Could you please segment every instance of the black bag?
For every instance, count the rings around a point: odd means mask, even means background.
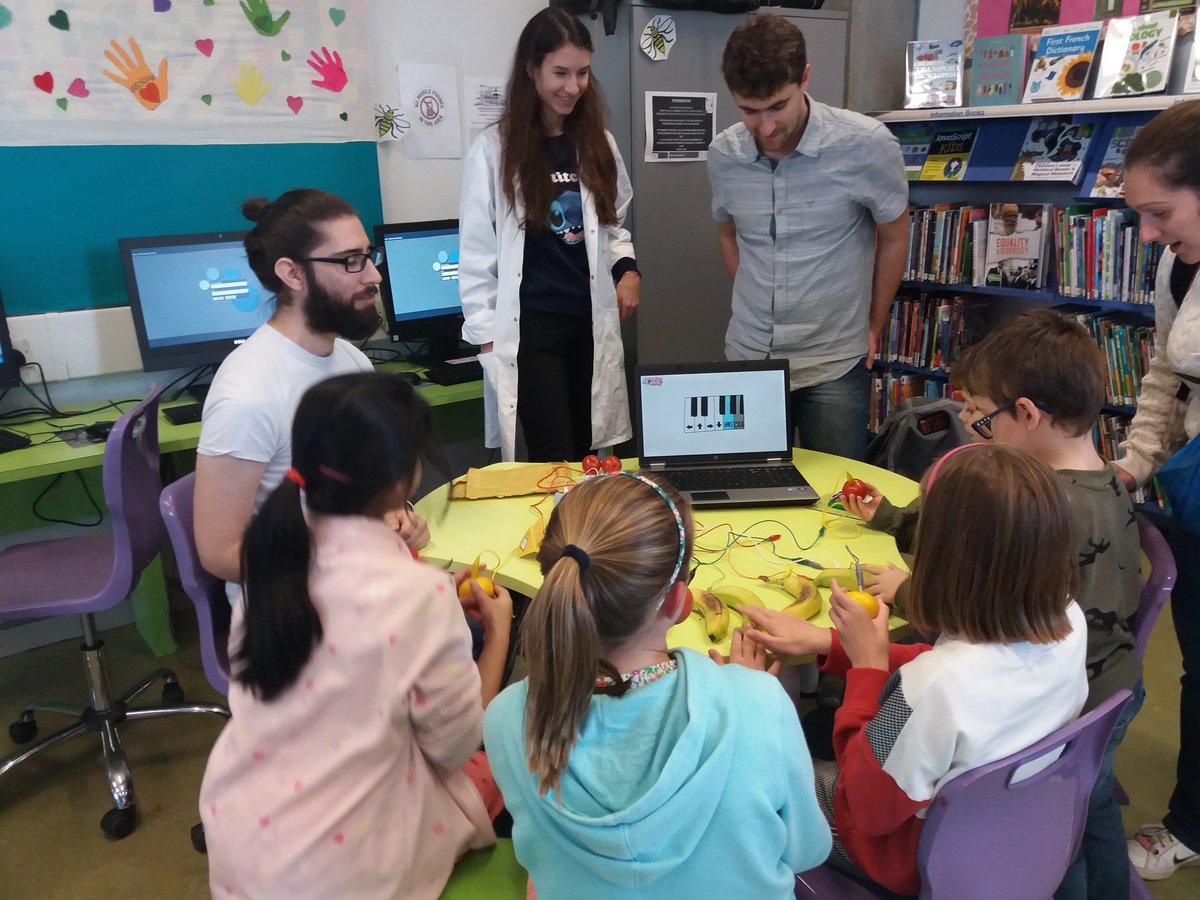
[[[866,450],[865,459],[867,463],[887,469],[914,480],[919,480],[927,469],[940,457],[953,448],[970,442],[970,436],[958,416],[962,405],[955,400],[918,397],[905,400],[893,409]]]

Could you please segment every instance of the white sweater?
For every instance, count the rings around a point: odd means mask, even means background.
[[[1137,402],[1137,411],[1127,440],[1121,444],[1122,457],[1116,462],[1141,485],[1156,473],[1166,459],[1188,440],[1200,433],[1200,388],[1193,386],[1186,404],[1175,399],[1181,383],[1179,373],[1200,380],[1200,277],[1195,278],[1178,310],[1170,291],[1170,273],[1176,257],[1169,249],[1164,252],[1157,271],[1155,294],[1155,355],[1143,380]]]

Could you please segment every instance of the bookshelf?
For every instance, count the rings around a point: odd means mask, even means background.
[[[1156,94],[1120,99],[1058,101],[992,106],[894,110],[872,113],[873,117],[884,123],[894,123],[949,120],[954,121],[969,121],[1059,115],[1102,115],[1160,111],[1178,103],[1196,99],[1196,95],[1173,95]]]

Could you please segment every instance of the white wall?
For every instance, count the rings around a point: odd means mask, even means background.
[[[916,40],[946,40],[961,39],[963,35],[966,0],[920,0]]]
[[[374,0],[369,4],[372,74],[379,97],[396,96],[396,63],[403,62],[455,65],[459,78],[465,75],[488,76],[507,75],[517,38],[529,17],[547,5],[546,0]],[[457,218],[461,176],[461,160],[412,160],[404,158],[402,147],[395,142],[379,145],[379,166],[383,210],[387,221]],[[463,144],[465,153],[467,137],[464,129]]]

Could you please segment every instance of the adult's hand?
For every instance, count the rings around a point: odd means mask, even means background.
[[[641,278],[640,274],[634,271],[626,271],[616,285],[616,293],[620,320],[625,321],[632,317],[640,302],[640,284]]]
[[[1131,492],[1135,490],[1137,486],[1134,477],[1117,463],[1111,463],[1112,467],[1125,486],[1127,490]]]
[[[488,342],[481,345],[479,353],[489,353],[493,351],[493,342]]]
[[[881,337],[879,332],[869,328],[868,335],[868,343],[865,358],[865,366],[869,371],[872,367],[879,352],[881,344]]]

